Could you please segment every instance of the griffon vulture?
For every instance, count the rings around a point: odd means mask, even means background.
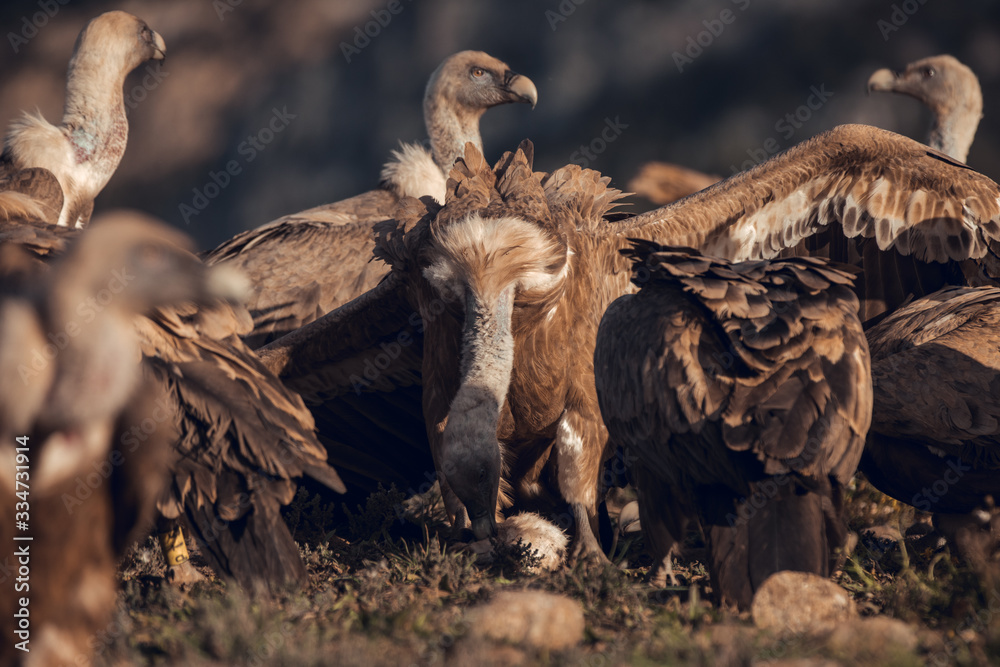
[[[132,70],[147,60],[165,58],[164,39],[135,16],[121,11],[111,11],[92,19],[79,34],[69,66],[63,119],[56,127],[37,114],[27,113],[10,125],[0,157],[0,189],[31,196],[42,194],[46,202],[52,198],[51,184],[16,176],[20,169],[47,169],[58,182],[63,200],[55,217],[51,205],[39,204],[41,211],[24,208],[23,196],[0,193],[0,217],[6,209],[13,219],[28,216],[67,226],[82,227],[89,221],[95,199],[116,169],[125,151],[128,129],[123,93],[124,80]]]
[[[183,248],[187,243],[176,230],[129,220],[95,225],[84,233],[48,271],[14,243],[0,243],[0,366],[4,370],[0,393],[0,504],[6,517],[0,523],[3,562],[15,573],[21,564],[31,568],[26,587],[17,587],[10,577],[0,598],[1,664],[16,664],[18,655],[36,665],[77,664],[91,655],[93,635],[108,624],[115,604],[115,574],[120,557],[143,528],[150,529],[156,502],[166,482],[175,430],[167,423],[150,432],[141,447],[127,447],[129,430],[154,414],[162,395],[142,377],[134,319],[174,304],[205,301],[210,284],[204,265]],[[22,616],[28,624],[24,633],[16,634]]]
[[[689,520],[699,521],[707,536],[713,589],[721,603],[748,609],[754,592],[770,574],[786,569],[827,576],[835,569],[848,533],[843,515],[843,491],[857,467],[871,419],[872,393],[868,348],[857,313],[858,301],[851,287],[853,275],[813,258],[732,263],[639,240],[621,252],[633,260],[633,281],[640,291],[612,302],[601,321],[593,359],[597,393],[611,444],[623,447],[637,489],[643,533],[657,560],[653,578],[665,577],[673,544],[683,541]]]
[[[138,339],[144,377],[160,398],[140,423],[130,423],[121,443],[134,450],[163,429],[178,434],[171,442],[177,457],[170,470],[167,487],[156,504],[161,515],[172,520],[184,515],[211,566],[249,588],[262,581],[272,586],[304,581],[306,572],[296,546],[278,511],[293,498],[298,478],[309,477],[341,493],[344,488],[335,471],[325,463],[326,455],[315,436],[313,419],[301,400],[265,369],[238,337],[249,329],[249,316],[219,299],[206,306],[188,303],[159,307],[132,320],[133,334]],[[77,230],[24,221],[0,224],[0,240],[15,243],[46,262],[61,255]],[[181,576],[192,571],[182,563],[171,562]],[[135,224],[136,214],[113,214]]]
[[[443,210],[429,201],[403,200],[393,222],[382,224],[376,253],[393,265],[389,275],[367,294],[260,350],[264,363],[303,396],[312,409],[334,465],[364,473],[364,466],[381,461],[385,476],[418,484],[427,469],[425,442],[413,432],[422,422],[451,514],[481,537],[493,532],[496,508],[508,499],[527,509],[564,500],[576,522],[573,553],[598,552],[592,525],[598,500],[598,471],[608,437],[598,409],[593,373],[594,343],[600,318],[612,300],[631,291],[628,262],[618,253],[632,237],[691,247],[732,260],[770,258],[821,230],[837,224],[847,237],[868,236],[878,247],[936,262],[974,257],[996,271],[992,251],[1000,237],[1000,188],[993,181],[902,136],[867,126],[842,126],[798,145],[763,164],[669,206],[611,225],[603,217],[618,195],[596,172],[568,166],[547,175],[530,175],[530,150],[505,155],[492,171],[473,145],[451,174]]]
[[[904,305],[866,332],[872,351],[872,367],[875,386],[875,415],[860,468],[873,484],[888,495],[926,511],[966,514],[979,507],[987,496],[1000,494],[1000,411],[997,406],[1000,395],[1000,327],[1000,288],[950,287]],[[928,143],[964,161],[983,110],[981,92],[976,75],[950,55],[927,58],[908,65],[902,75],[879,69],[869,80],[869,90],[902,92],[923,101],[935,115]]]
[[[430,148],[415,144],[403,145],[383,168],[380,188],[351,198],[284,217],[256,229],[243,232],[206,255],[208,264],[230,261],[249,275],[254,288],[248,303],[255,329],[245,340],[253,349],[288,333],[373,288],[388,270],[382,263],[370,263],[374,243],[373,224],[391,217],[400,198],[429,196],[442,203],[448,170],[469,141],[482,151],[479,122],[485,110],[505,103],[537,103],[537,92],[532,80],[512,72],[505,63],[479,51],[462,51],[447,58],[430,77],[424,97],[423,107]]]

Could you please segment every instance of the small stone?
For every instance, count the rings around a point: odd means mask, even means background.
[[[467,637],[471,639],[489,639],[520,645],[525,644],[542,649],[559,650],[574,646],[583,640],[585,623],[583,607],[579,602],[565,596],[540,591],[528,590],[500,592],[489,602],[469,610],[465,616],[469,631]]]
[[[632,501],[623,507],[619,517],[618,529],[621,534],[628,534],[642,531],[639,516],[638,501]]]
[[[556,570],[564,564],[568,540],[564,532],[554,524],[536,513],[523,513],[510,517],[498,525],[497,540],[509,546],[515,545],[519,540],[539,558],[538,569],[551,571]],[[528,568],[532,573],[536,568]]]
[[[810,573],[783,571],[771,575],[756,592],[751,608],[752,617],[756,626],[780,636],[829,633],[839,625],[857,615],[855,605],[845,590],[828,579]]]
[[[822,658],[793,658],[779,660],[755,661],[751,664],[755,666],[759,665],[769,667],[842,667],[842,664],[833,660]]]
[[[919,644],[919,639],[915,629],[901,620],[880,616],[868,618],[860,618],[838,626],[827,640],[827,647],[841,655],[866,656],[874,658],[890,657],[894,654],[915,652]]]

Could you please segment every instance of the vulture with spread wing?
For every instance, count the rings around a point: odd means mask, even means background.
[[[599,412],[593,376],[594,343],[600,318],[611,301],[631,291],[628,262],[619,253],[632,237],[691,247],[732,260],[769,258],[836,224],[848,238],[867,237],[878,247],[933,262],[975,258],[993,269],[993,249],[1000,238],[1000,188],[993,181],[902,136],[867,126],[842,126],[805,142],[755,168],[669,206],[611,225],[603,217],[618,196],[596,172],[568,166],[547,175],[530,175],[530,149],[505,155],[491,171],[473,146],[452,172],[443,209],[425,201],[403,200],[394,222],[383,225],[376,252],[393,266],[389,276],[370,292],[261,350],[262,360],[310,404],[334,464],[364,476],[382,462],[383,475],[419,484],[428,467],[425,434],[452,513],[481,537],[493,531],[496,511],[507,499],[531,509],[561,497],[577,524],[573,552],[599,552],[592,525],[598,500],[598,469],[606,450],[607,433]]]
[[[638,494],[643,533],[657,560],[654,577],[663,579],[670,571],[670,552],[675,543],[683,541],[688,521],[697,520],[706,532],[713,589],[720,602],[747,609],[755,591],[774,571],[795,570],[828,576],[835,568],[847,535],[843,514],[843,490],[857,467],[873,411],[868,347],[857,315],[858,301],[851,287],[853,275],[815,258],[735,263],[664,247],[645,241],[622,251],[634,261],[633,282],[641,288],[637,294],[623,296],[610,305],[601,322],[594,354],[594,371],[601,410],[612,444],[623,447]]]
[[[140,344],[132,321],[162,307],[188,302],[206,302],[211,281],[181,235],[163,226],[120,220],[97,225],[82,235],[48,271],[15,243],[0,243],[0,404],[0,502],[5,518],[0,523],[3,563],[31,563],[30,588],[16,595],[12,579],[0,602],[4,640],[0,644],[0,664],[14,664],[18,655],[32,658],[34,664],[76,664],[91,653],[94,634],[109,623],[115,602],[115,574],[118,561],[132,541],[150,528],[157,499],[166,484],[176,431],[171,423],[158,424],[141,443],[129,444],[130,430],[156,414],[161,389],[144,379],[139,364]],[[15,632],[19,598],[30,597],[30,630],[19,637]],[[17,651],[14,644],[23,641],[30,654]]]
[[[987,496],[1000,497],[1000,362],[1000,288],[950,287],[903,305],[866,332],[872,352],[875,414],[860,468],[878,489],[921,510],[943,513],[968,513],[980,506]],[[914,97],[930,107],[934,120],[927,143],[964,161],[982,114],[982,94],[974,73],[950,55],[916,60],[899,75],[884,69],[874,73],[869,81],[869,90],[900,92]]]
[[[479,123],[483,113],[494,106],[510,103],[537,103],[537,91],[531,79],[512,72],[506,64],[480,51],[462,51],[447,58],[429,78],[423,105],[430,147],[404,144],[383,168],[380,188],[351,198],[284,217],[256,229],[243,232],[205,255],[208,263],[230,262],[249,274],[254,288],[248,303],[255,329],[244,339],[253,349],[296,329],[373,288],[388,270],[384,264],[370,262],[374,243],[373,224],[391,218],[401,197],[428,197],[443,203],[447,172],[469,141],[482,151]]]
[[[10,126],[0,158],[0,219],[14,220],[25,217],[40,219],[63,226],[82,227],[89,221],[95,199],[115,171],[125,151],[128,129],[123,92],[125,77],[146,60],[165,58],[164,39],[135,16],[121,11],[112,11],[100,15],[89,22],[79,34],[69,66],[63,119],[56,127],[37,114],[25,114]]]
[[[250,329],[247,314],[217,298],[209,304],[180,303],[159,307],[131,320],[132,335],[138,339],[144,378],[156,389],[158,400],[139,422],[129,424],[120,443],[127,448],[137,449],[162,431],[177,434],[171,440],[176,456],[165,490],[156,504],[161,515],[170,520],[185,517],[212,568],[249,588],[261,581],[275,587],[305,580],[306,571],[290,533],[278,511],[294,497],[297,481],[307,476],[341,493],[344,488],[315,435],[313,419],[299,398],[268,372],[238,337]],[[42,223],[23,221],[0,224],[0,241],[14,243],[46,263],[60,256],[79,231]],[[112,214],[119,227],[143,223],[135,213]],[[81,305],[81,317],[103,305],[100,301]],[[181,576],[192,571],[181,562],[172,562]]]

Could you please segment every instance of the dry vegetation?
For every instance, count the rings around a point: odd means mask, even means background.
[[[888,500],[862,482],[852,492],[848,512],[852,529],[862,535],[836,581],[851,593],[863,618],[826,636],[782,638],[756,629],[750,616],[718,611],[707,600],[710,594],[707,572],[697,559],[702,546],[695,535],[676,569],[681,586],[654,590],[642,578],[648,565],[640,538],[620,543],[613,557],[619,568],[585,564],[553,573],[529,574],[531,555],[516,548],[503,549],[490,564],[477,563],[474,555],[452,542],[434,507],[420,509],[418,520],[400,521],[394,512],[404,498],[393,491],[377,493],[328,533],[323,530],[334,522],[334,507],[302,492],[288,513],[310,571],[309,589],[277,596],[251,595],[217,580],[180,592],[164,581],[161,557],[152,538],[135,548],[123,565],[119,610],[106,635],[97,637],[95,664],[290,665],[582,664],[594,667],[623,664],[720,665],[793,664],[904,665],[936,664],[987,665],[1000,659],[1000,591],[995,584],[996,564],[989,559],[963,558],[928,530],[929,516]],[[538,589],[564,594],[582,603],[586,622],[585,641],[570,650],[554,651],[474,639],[465,613],[503,590]],[[871,623],[874,616],[897,619],[906,623]]]

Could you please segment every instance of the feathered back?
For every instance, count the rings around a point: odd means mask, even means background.
[[[625,197],[624,192],[610,186],[611,179],[594,170],[584,169],[574,164],[569,164],[541,177],[547,203],[554,218],[572,220],[576,228],[594,232],[599,231],[606,226],[605,216],[622,204],[619,200]]]
[[[835,436],[826,432],[831,409],[845,415],[857,437],[863,437],[870,423],[871,389],[868,350],[857,315],[858,301],[852,289],[854,269],[835,266],[817,258],[793,258],[781,261],[731,263],[682,249],[665,248],[649,241],[633,240],[634,247],[621,251],[634,261],[633,281],[645,290],[665,287],[678,290],[699,305],[726,348],[711,355],[704,342],[690,352],[698,362],[683,369],[685,391],[677,390],[678,406],[688,423],[697,423],[716,410],[722,410],[722,435],[729,449],[754,451],[775,473],[788,465],[795,469],[840,467],[841,450],[824,462],[809,455],[807,444],[813,439],[820,444]]]

